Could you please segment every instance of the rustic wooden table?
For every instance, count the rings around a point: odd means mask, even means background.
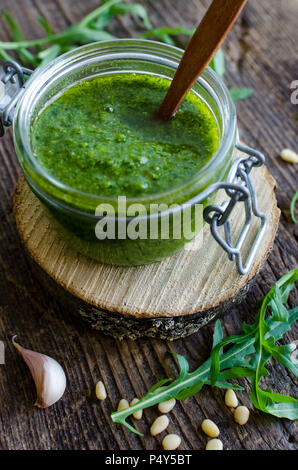
[[[6,364],[0,366],[0,449],[161,449],[160,439],[148,436],[149,425],[157,415],[156,409],[148,409],[139,427],[146,435],[140,438],[111,421],[110,414],[121,397],[142,396],[151,385],[162,378],[176,374],[175,364],[167,351],[172,350],[186,355],[192,367],[198,366],[209,354],[213,324],[188,338],[171,343],[156,340],[128,341],[116,341],[92,331],[73,316],[69,308],[47,291],[37,272],[33,269],[19,239],[12,211],[12,196],[19,172],[10,131],[0,142],[0,162],[1,168],[0,191],[1,230],[0,235],[0,338],[6,345]],[[282,148],[289,147],[297,150],[297,110],[290,100],[290,83],[298,77],[297,62],[297,1],[250,0],[224,46],[228,61],[226,79],[229,86],[249,86],[255,90],[252,98],[237,104],[242,140],[266,153],[268,167],[277,182],[277,197],[282,213],[278,234],[272,251],[244,302],[225,316],[223,323],[226,334],[239,333],[242,320],[251,321],[256,313],[256,303],[280,276],[296,265],[297,245],[297,227],[290,221],[289,206],[291,197],[297,189],[297,167],[283,162],[278,155]],[[177,405],[171,414],[169,430],[182,436],[181,449],[203,449],[207,441],[200,430],[200,423],[206,417],[213,419],[220,425],[225,449],[297,449],[294,423],[252,411],[249,423],[243,427],[236,426],[223,404],[223,390],[206,388],[196,396]],[[67,371],[68,387],[63,399],[50,409],[42,410],[33,407],[35,390],[27,368],[11,344],[12,334],[19,334],[19,341],[27,347],[44,352],[61,362]],[[0,0],[0,5],[10,11],[19,22],[29,38],[43,34],[36,20],[41,14],[53,25],[55,31],[61,30],[98,5],[98,0],[83,2],[76,0]],[[183,24],[191,28],[197,24],[209,2],[205,0],[148,0],[146,2],[154,26]],[[284,369],[273,366],[270,382],[277,391],[295,395],[295,382]],[[113,24],[113,31],[121,37],[138,35],[141,24],[133,19],[118,19]],[[101,404],[94,397],[94,383],[102,377],[108,390],[108,399]],[[7,40],[10,34],[0,18],[0,39]],[[241,402],[251,408],[246,382],[247,391],[238,394]],[[285,338],[293,341],[295,331]],[[292,295],[290,305],[294,305],[295,300]]]

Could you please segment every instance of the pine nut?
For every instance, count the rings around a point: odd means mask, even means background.
[[[234,412],[234,419],[238,424],[242,425],[246,424],[249,418],[249,415],[250,413],[247,407],[243,406],[239,406]]]
[[[167,416],[165,415],[161,415],[163,416],[159,416],[153,423],[150,429],[150,432],[152,436],[154,436],[162,432],[167,428],[169,424],[169,420]]]
[[[298,154],[292,150],[290,149],[283,149],[280,155],[283,160],[290,163],[298,163]]]
[[[140,410],[133,413],[133,417],[138,420],[140,420],[142,417],[143,412],[144,411]],[[139,399],[135,398],[131,401],[130,406],[136,405],[134,404],[138,403]]]
[[[206,450],[223,450],[223,444],[221,440],[217,439],[213,439],[209,440],[206,446]]]
[[[232,408],[236,408],[238,405],[238,400],[236,395],[233,389],[228,389],[225,394],[225,403],[228,407]]]
[[[169,413],[174,407],[176,403],[176,399],[174,398],[172,398],[168,400],[163,402],[159,403],[158,408],[159,411],[164,414]]]
[[[127,400],[125,399],[121,399],[118,405],[117,411],[122,411],[128,408],[129,408],[129,404]]]
[[[163,439],[162,444],[164,450],[174,450],[178,448],[181,443],[181,437],[175,434],[169,434]]]
[[[215,423],[209,419],[205,419],[202,423],[201,427],[202,427],[203,432],[210,437],[216,437],[218,436],[220,432],[219,429]]]
[[[107,396],[107,393],[103,382],[102,381],[98,381],[96,385],[95,391],[96,393],[96,397],[100,400],[105,400]]]

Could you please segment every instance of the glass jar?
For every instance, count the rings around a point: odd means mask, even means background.
[[[158,235],[156,239],[122,239],[117,234],[115,239],[99,240],[96,236],[96,224],[100,220],[95,211],[100,204],[108,203],[116,207],[117,200],[83,193],[56,180],[43,168],[33,154],[31,143],[31,138],[35,120],[41,111],[52,101],[77,82],[105,74],[127,72],[154,74],[171,80],[180,61],[183,51],[175,47],[151,41],[128,39],[96,43],[78,48],[61,56],[46,66],[36,70],[27,82],[23,93],[16,107],[13,122],[16,152],[26,179],[32,190],[43,203],[54,226],[74,249],[103,263],[122,265],[139,265],[157,261],[178,251],[189,241],[189,237],[175,238],[172,230],[168,239],[164,239]],[[224,179],[232,163],[237,134],[236,114],[234,104],[223,81],[208,67],[195,84],[193,90],[209,107],[217,122],[219,133],[219,145],[217,151],[205,166],[188,181],[177,187],[158,194],[136,199],[127,199],[127,204],[141,203],[147,207],[151,204],[175,204],[183,214],[185,203],[190,202],[192,223],[194,219],[194,205],[199,202],[205,207],[210,204],[212,196],[204,197],[206,190],[214,183]],[[173,217],[171,210],[159,214],[158,219],[160,224],[163,217]],[[151,214],[146,217],[150,223]]]

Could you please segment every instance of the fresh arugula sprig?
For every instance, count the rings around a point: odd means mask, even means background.
[[[231,88],[229,91],[234,102],[246,99],[250,97],[253,93],[253,90],[250,88]]]
[[[101,6],[96,9],[87,15],[76,24],[71,26],[61,33],[53,34],[51,27],[43,18],[37,19],[43,27],[47,37],[30,41],[26,41],[20,29],[11,16],[6,10],[2,10],[2,14],[10,28],[14,42],[0,42],[0,57],[4,60],[12,60],[6,51],[9,50],[15,50],[18,54],[19,58],[24,64],[36,67],[47,63],[59,55],[72,49],[79,45],[86,44],[92,42],[116,38],[105,30],[112,18],[118,15],[123,16],[130,14],[136,15],[141,19],[146,30],[140,37],[144,39],[154,38],[172,45],[176,44],[173,38],[177,35],[186,35],[191,36],[195,30],[184,28],[182,25],[175,28],[162,27],[153,29],[145,8],[139,3],[122,4],[121,0],[103,0]],[[31,48],[36,49],[36,55],[29,51]]]
[[[219,49],[211,61],[209,65],[222,79],[224,78],[225,70],[225,58],[222,49]]]
[[[72,50],[79,45],[83,45],[93,42],[112,39],[116,37],[105,30],[112,18],[118,15],[123,16],[130,14],[135,15],[141,19],[146,30],[140,37],[144,39],[148,39],[152,38],[171,45],[175,44],[174,37],[181,34],[190,36],[194,33],[194,29],[190,29],[180,26],[173,28],[166,27],[154,28],[153,29],[145,8],[140,3],[132,3],[128,4],[124,3],[120,0],[102,0],[101,5],[87,15],[77,23],[69,27],[60,33],[54,34],[50,25],[41,16],[38,20],[45,32],[46,36],[42,38],[27,41],[24,36],[21,30],[12,17],[6,10],[2,10],[2,14],[11,32],[13,42],[0,42],[0,58],[4,60],[13,60],[7,51],[14,50],[17,54],[20,61],[25,65],[35,68],[47,64],[58,56]],[[209,65],[223,80],[225,71],[225,61],[223,51],[219,50]],[[245,99],[252,94],[252,90],[248,88],[234,88],[230,90],[233,101]]]
[[[243,334],[223,338],[223,333],[219,319],[215,325],[211,357],[195,371],[190,374],[188,361],[181,355],[175,355],[180,369],[178,377],[173,381],[165,379],[156,384],[134,405],[122,411],[112,414],[112,420],[117,423],[121,423],[135,433],[141,434],[125,420],[135,412],[147,408],[174,397],[179,400],[191,397],[201,390],[204,385],[209,385],[221,388],[243,389],[243,387],[227,382],[232,379],[249,378],[252,384],[250,397],[255,407],[260,410],[278,417],[283,417],[293,420],[298,418],[298,401],[291,397],[273,392],[268,388],[264,391],[259,385],[262,377],[269,375],[266,365],[272,357],[298,377],[298,365],[291,358],[290,354],[295,348],[291,345],[277,346],[276,342],[282,338],[285,333],[291,329],[291,325],[298,319],[298,307],[288,311],[285,305],[298,277],[298,269],[294,269],[282,277],[272,288],[264,298],[254,324],[252,325],[242,324]],[[232,345],[227,351],[223,353],[223,348]],[[164,385],[171,381],[169,385]]]
[[[104,0],[100,6],[87,15],[77,23],[69,27],[60,33],[53,34],[51,27],[43,18],[39,18],[39,22],[43,27],[46,33],[44,38],[37,39],[26,41],[20,29],[11,16],[6,10],[2,10],[2,14],[10,28],[14,42],[0,42],[0,57],[4,60],[12,60],[7,51],[15,50],[23,63],[35,67],[43,65],[52,60],[59,55],[73,49],[77,46],[104,40],[113,39],[116,37],[104,30],[112,18],[117,15],[124,15],[131,13],[141,18],[146,29],[152,27],[144,7],[138,3],[125,4],[119,0]],[[35,53],[30,51],[35,49]]]
[[[222,79],[224,79],[225,71],[225,58],[222,49],[219,49],[217,52],[209,65]],[[250,88],[231,88],[229,91],[234,102],[241,100],[243,100],[249,97],[253,94],[253,90]]]
[[[256,408],[264,412],[280,417],[284,417],[290,419],[298,419],[298,401],[291,397],[284,395],[275,393],[269,388],[266,390],[261,389],[259,385],[262,377],[269,375],[266,365],[272,357],[290,371],[298,378],[298,364],[294,363],[290,356],[291,352],[295,349],[295,346],[289,345],[279,346],[275,344],[276,340],[271,330],[271,326],[277,323],[286,324],[289,320],[289,313],[285,306],[290,292],[293,289],[295,282],[298,278],[298,269],[295,269],[281,278],[268,293],[263,300],[261,307],[256,319],[256,322],[252,325],[243,324],[244,335],[234,336],[224,339],[212,349],[211,358],[211,366],[210,371],[212,384],[216,385],[218,381],[242,377],[250,378],[252,386],[250,398]],[[254,341],[254,353],[252,358],[240,367],[239,364],[227,369],[222,368],[220,362],[220,354],[224,346],[232,344],[242,344],[253,337]],[[298,306],[294,311],[298,312]]]
[[[142,40],[143,39],[157,39],[162,42],[166,43],[170,45],[175,45],[175,40],[172,38],[178,35],[183,35],[192,36],[195,30],[193,29],[184,28],[183,26],[179,26],[175,28],[166,27],[162,27],[153,29],[149,29],[148,31],[141,35]]]
[[[297,190],[293,197],[291,201],[290,207],[291,217],[294,224],[298,223],[298,221],[295,216],[295,206],[298,199],[298,192]]]

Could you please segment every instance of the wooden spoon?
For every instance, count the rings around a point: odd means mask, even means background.
[[[174,114],[180,106],[183,100],[198,78],[209,63],[221,45],[239,15],[247,0],[214,0],[192,37],[184,53],[166,96],[156,113],[157,117],[165,121],[169,120]]]

